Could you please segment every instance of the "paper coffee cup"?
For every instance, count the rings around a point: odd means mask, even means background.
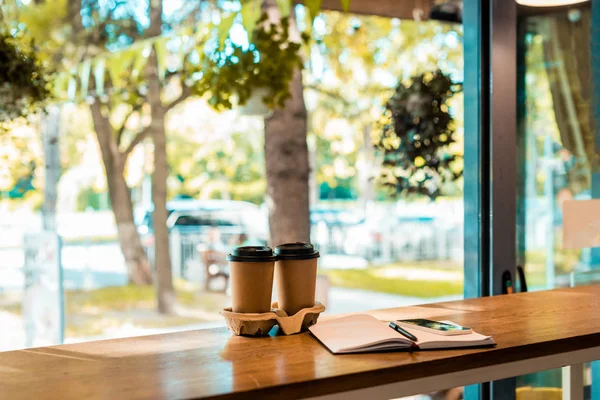
[[[271,248],[267,247],[260,247],[250,246],[237,248],[227,257],[230,267],[230,279],[232,302],[232,311],[238,313],[265,313],[270,311],[274,271],[274,265],[276,258]]]
[[[290,316],[305,308],[313,307],[315,303],[315,291],[317,271],[317,262],[320,255],[315,249],[312,244],[299,242],[284,244],[276,247],[275,252],[277,259],[275,270],[276,282],[279,308],[283,309]]]

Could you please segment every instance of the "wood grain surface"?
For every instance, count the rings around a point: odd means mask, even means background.
[[[490,349],[453,350],[345,355],[332,355],[309,334],[260,338],[232,337],[226,329],[203,330],[65,345],[0,353],[0,399],[193,399],[216,398],[300,398],[368,387],[400,381],[600,346],[600,285],[569,289],[510,295],[376,311],[371,313],[382,319],[394,319],[419,317],[450,320],[494,337],[498,345]]]

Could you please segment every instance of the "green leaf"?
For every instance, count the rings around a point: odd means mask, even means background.
[[[133,63],[132,76],[135,78],[142,75],[148,59],[148,55],[149,55],[151,50],[150,45],[146,45],[142,48],[137,50],[137,54]]]
[[[252,38],[253,33],[259,19],[261,15],[261,8],[262,0],[251,0],[242,5],[241,13],[242,17],[242,23],[247,32],[249,38]]]
[[[96,95],[100,95],[104,94],[104,86],[105,66],[105,62],[104,58],[97,58],[94,63],[94,73],[95,83]]]
[[[166,68],[167,51],[166,44],[169,39],[165,37],[161,37],[155,41],[154,46],[156,51],[158,68],[159,80],[163,80],[165,76]]]
[[[67,73],[61,73],[57,75],[54,83],[53,92],[55,97],[62,100],[66,99],[69,81],[69,77]]]
[[[225,41],[229,35],[229,32],[237,15],[236,13],[232,13],[223,17],[222,17],[221,21],[218,27],[218,34],[219,48],[223,48],[222,47]]]
[[[92,63],[91,59],[86,59],[81,65],[79,72],[79,77],[81,85],[80,91],[80,95],[83,99],[87,96],[88,92],[90,75]]]
[[[286,17],[290,15],[292,6],[291,1],[292,0],[276,0],[282,17]]]
[[[314,20],[315,17],[319,15],[321,8],[322,0],[304,0],[304,5],[308,8],[310,16]]]
[[[342,8],[344,12],[349,12],[350,4],[351,0],[340,0]]]
[[[127,70],[131,67],[131,64],[135,56],[136,52],[128,50],[130,51],[124,51],[113,54],[105,61],[107,62],[106,66],[109,72],[112,82],[113,87],[121,87],[121,83],[126,83],[126,78],[131,72]]]
[[[72,71],[72,74],[69,80],[67,92],[67,96],[70,101],[71,101],[75,100],[77,88],[77,80],[75,76],[75,71]]]

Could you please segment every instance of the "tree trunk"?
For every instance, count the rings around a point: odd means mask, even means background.
[[[276,109],[270,117],[265,118],[265,153],[270,232],[271,244],[275,246],[283,243],[300,241],[305,242],[310,241],[309,190],[309,161],[307,143],[307,112],[304,101],[303,94],[302,72],[297,68],[290,84],[291,98],[287,100],[283,109]]]
[[[60,150],[59,146],[60,134],[60,120],[61,112],[58,106],[54,105],[49,107],[46,115],[43,120],[44,125],[42,130],[45,171],[44,200],[42,211],[43,230],[47,231],[56,232],[57,228],[56,223],[57,187],[60,175]]]
[[[149,128],[149,134],[152,138],[154,143],[154,170],[152,176],[152,198],[154,206],[153,219],[155,238],[155,253],[156,287],[158,306],[158,312],[165,314],[174,314],[176,298],[172,280],[172,271],[169,241],[169,233],[166,223],[168,215],[166,207],[168,168],[165,127],[165,120],[166,108],[161,104],[160,91],[160,83],[158,75],[158,64],[156,51],[153,49],[149,58],[147,69],[149,89],[148,94],[148,100],[151,106],[151,122]]]
[[[67,7],[67,17],[65,22],[71,24],[71,28],[75,41],[77,41],[79,35],[83,29],[82,21],[81,16],[81,12],[82,0],[69,0]]]
[[[147,255],[143,247],[134,221],[133,208],[130,192],[124,177],[124,171],[125,161],[118,150],[108,118],[102,115],[100,102],[96,102],[90,106],[95,130],[100,147],[105,170],[110,201],[117,226],[120,247],[125,259],[128,270],[128,278],[130,283],[137,284],[152,284],[152,278]]]

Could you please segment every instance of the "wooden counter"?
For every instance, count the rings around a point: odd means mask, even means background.
[[[496,348],[481,349],[345,355],[333,356],[309,334],[261,338],[232,337],[226,329],[214,329],[83,343],[0,353],[0,399],[193,399],[216,398],[303,398],[356,390],[364,396],[368,388],[379,387],[382,398],[388,393],[409,394],[418,390],[455,386],[582,362],[600,358],[600,285],[568,289],[511,295],[376,311],[371,313],[383,319],[418,317],[451,320],[485,334],[493,335],[498,344]]]

